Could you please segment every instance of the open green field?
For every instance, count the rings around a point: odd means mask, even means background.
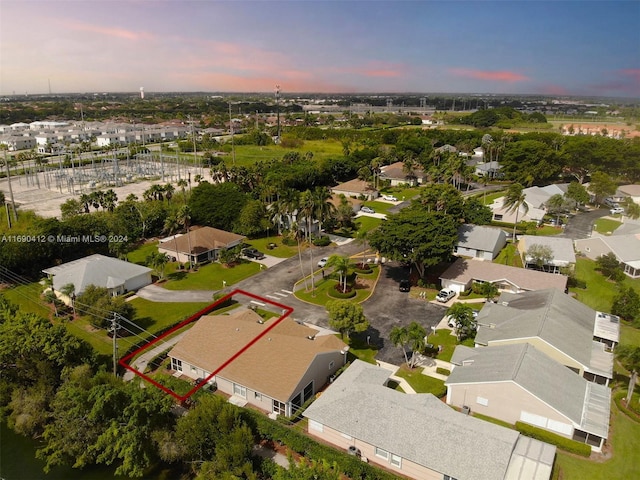
[[[320,160],[343,156],[343,148],[342,143],[336,140],[305,140],[301,148],[286,148],[279,145],[255,146],[257,145],[237,145],[235,148],[235,164],[238,166],[247,166],[252,165],[259,161],[265,161],[275,158],[279,159],[289,152],[298,152],[301,156],[308,152],[313,153],[313,159]],[[233,165],[231,153],[224,160],[228,168]]]

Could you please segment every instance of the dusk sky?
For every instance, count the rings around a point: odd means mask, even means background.
[[[278,83],[284,92],[535,93],[640,97],[640,1],[343,1],[83,0],[0,0],[0,95],[48,93],[50,84],[52,93],[81,92],[133,92],[144,86],[145,91],[271,92]]]

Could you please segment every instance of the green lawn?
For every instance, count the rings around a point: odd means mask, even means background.
[[[261,264],[243,260],[242,263],[232,267],[227,267],[219,263],[212,263],[205,265],[199,267],[197,271],[192,272],[184,271],[175,272],[168,275],[169,280],[161,285],[168,290],[218,290],[223,288],[223,281],[226,282],[226,286],[230,286],[261,271]]]
[[[367,345],[366,341],[360,339],[354,338],[349,339],[349,344],[348,361],[352,361],[356,358],[368,363],[372,364],[376,364],[375,356],[377,355],[378,351],[377,347],[374,345]]]
[[[297,246],[287,246],[282,243],[282,237],[276,235],[257,239],[247,240],[244,242],[268,255],[280,258],[288,258],[297,254]],[[276,244],[275,248],[267,248],[271,244]]]
[[[404,365],[398,369],[395,375],[405,379],[417,393],[431,393],[438,397],[442,397],[446,392],[446,388],[444,385],[444,381],[421,374],[423,368],[418,368],[410,370]]]
[[[552,236],[557,235],[563,233],[563,229],[561,227],[557,227],[548,225],[545,225],[541,227],[536,229],[535,234],[537,236]]]
[[[381,193],[393,195],[400,201],[408,201],[415,197],[419,195],[421,191],[421,187],[409,187],[405,188],[397,186],[399,187],[391,187],[383,189]]]
[[[456,336],[451,334],[451,330],[447,329],[436,330],[436,334],[430,334],[427,341],[435,346],[442,346],[442,351],[438,354],[437,358],[444,361],[450,361],[454,351],[458,343]],[[473,339],[466,339],[461,342],[462,345],[473,347],[474,345]]]
[[[610,312],[614,297],[619,293],[619,285],[608,280],[596,269],[596,262],[585,258],[578,258],[576,264],[576,277],[580,280],[585,281],[587,286],[585,290],[574,288],[569,289],[575,295],[578,300],[596,310],[606,312]],[[626,276],[622,283],[624,287],[632,287],[640,294],[640,279],[631,279]]]
[[[491,205],[496,199],[505,195],[505,190],[501,190],[490,193],[485,194],[483,193],[477,195],[477,198],[482,201],[485,205]]]
[[[520,256],[515,245],[509,242],[506,246],[499,254],[493,262],[495,263],[522,268],[523,266]]]
[[[370,231],[376,228],[381,224],[383,220],[379,218],[366,216],[361,216],[354,221],[358,228],[358,232],[365,231]]]
[[[327,302],[338,299],[330,296],[328,292],[336,286],[339,278],[337,274],[333,273],[324,278],[316,278],[313,292],[311,289],[311,281],[308,277],[306,281],[307,289],[303,286],[295,292],[295,296],[300,299],[307,302],[318,305],[325,306]],[[372,294],[372,289],[363,285],[376,281],[379,274],[379,268],[374,266],[371,274],[358,274],[358,277],[364,281],[359,283],[360,287],[356,288],[356,296],[348,300],[359,303],[368,298]],[[305,283],[302,279],[298,284]]]
[[[563,452],[558,450],[553,475],[553,480],[602,480],[638,478],[638,466],[637,461],[640,450],[640,424],[630,419],[625,415],[612,403],[612,417],[609,442],[612,448],[612,458],[603,462],[596,462]]]
[[[146,259],[149,254],[153,253],[157,253],[157,248],[158,242],[154,241],[152,242],[146,243],[128,253],[127,256],[127,261],[141,265],[146,265]]]
[[[288,152],[298,152],[301,156],[308,152],[313,153],[313,160],[321,160],[339,156],[343,156],[343,150],[342,143],[336,140],[305,140],[303,146],[298,149],[286,148],[279,145],[255,146],[257,145],[237,145],[235,148],[235,166],[247,166],[255,164],[258,161],[263,161],[275,158],[280,159]],[[231,153],[223,159],[228,167],[233,165]]]
[[[367,201],[363,204],[373,209],[376,213],[383,214],[387,214],[389,209],[395,206],[393,204],[385,202],[375,201]]]
[[[603,234],[609,234],[616,230],[622,223],[618,221],[610,219],[604,218],[599,218],[594,224],[594,228],[598,233]]]
[[[43,289],[39,282],[31,282],[33,283],[13,287],[2,290],[0,292],[9,302],[19,306],[20,311],[30,313],[36,314],[45,318],[50,318],[51,310],[45,306],[44,307],[45,302],[40,296]]]

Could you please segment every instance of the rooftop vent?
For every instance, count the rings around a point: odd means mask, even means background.
[[[311,336],[313,335],[311,335],[307,336],[307,339],[312,340],[316,339],[315,338],[315,335]]]

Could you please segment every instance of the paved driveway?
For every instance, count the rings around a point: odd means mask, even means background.
[[[594,222],[598,219],[609,214],[609,209],[601,208],[577,214],[570,218],[563,233],[558,236],[568,238],[573,240],[586,238],[590,237],[593,229]]]

